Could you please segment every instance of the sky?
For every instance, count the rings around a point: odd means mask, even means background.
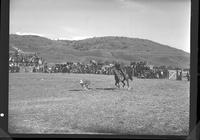
[[[58,39],[77,40],[94,37],[111,36],[120,36],[138,38],[147,39],[179,49],[183,50],[190,53],[190,32],[191,4],[190,0],[10,0],[10,34],[26,35],[30,34],[43,36],[52,39]]]

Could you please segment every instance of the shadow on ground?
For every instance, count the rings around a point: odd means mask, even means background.
[[[118,88],[95,88],[95,90],[116,90]]]
[[[119,88],[90,88],[87,90],[117,90]],[[86,91],[86,89],[71,89],[73,90],[68,90],[71,91]]]

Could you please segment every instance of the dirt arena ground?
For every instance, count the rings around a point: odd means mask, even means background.
[[[179,81],[163,79],[140,79],[134,78],[130,84],[132,88],[131,90],[127,90],[126,88],[118,89],[114,86],[114,76],[85,74],[65,74],[23,73],[9,73],[9,133],[46,134],[106,134],[114,134],[145,135],[187,135],[189,128],[189,81]],[[91,81],[90,90],[87,91],[81,88],[79,83],[80,79],[86,79]]]

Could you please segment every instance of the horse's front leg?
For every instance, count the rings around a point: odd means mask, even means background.
[[[125,84],[124,80],[123,82],[122,80],[123,86],[124,89]]]
[[[127,87],[129,88],[129,81],[127,80],[126,79],[127,83]]]
[[[130,86],[129,88],[129,81],[127,79],[127,86],[129,91],[131,88]]]

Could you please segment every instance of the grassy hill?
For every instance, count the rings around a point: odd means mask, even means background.
[[[74,41],[68,40],[51,40],[43,37],[32,35],[18,35],[10,34],[10,50],[12,50],[12,45],[24,51],[33,52],[37,52],[48,62],[55,63],[59,63],[68,61],[79,62],[83,62],[87,63],[89,60],[93,59],[99,61],[108,61],[112,62],[114,60],[130,64],[130,61],[146,61],[150,64],[156,65],[158,66],[162,65],[186,68],[189,68],[190,62],[190,54],[181,50],[176,49],[169,46],[160,44],[149,40],[143,39],[123,37],[105,36],[107,37],[96,37],[83,40]]]

